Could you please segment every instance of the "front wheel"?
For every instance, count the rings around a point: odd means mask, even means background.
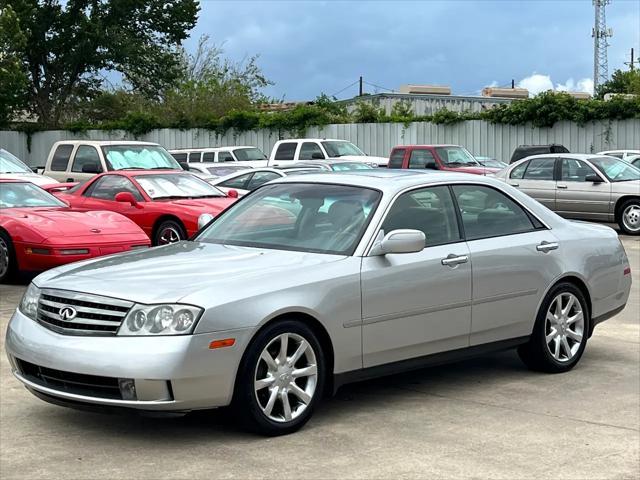
[[[248,429],[264,435],[275,436],[295,432],[308,421],[322,393],[325,376],[325,362],[322,349],[313,331],[305,324],[290,320],[286,320],[269,325],[259,333],[248,348],[239,370],[234,405],[239,417],[243,420]]]
[[[524,363],[531,369],[551,373],[561,373],[571,370],[579,361],[586,346],[590,322],[590,315],[584,294],[574,285],[570,283],[560,283],[551,289],[545,298],[538,314],[532,335],[528,343],[519,347],[518,352]]]
[[[4,283],[11,280],[17,270],[17,262],[12,241],[8,234],[0,231],[0,283]]]
[[[153,241],[154,246],[165,245],[178,242],[187,238],[187,235],[183,227],[179,222],[172,220],[166,220],[161,223],[156,230],[156,232]]]
[[[620,216],[618,220],[619,227],[625,234],[632,235],[640,235],[640,199],[632,199],[625,202],[620,208]]]

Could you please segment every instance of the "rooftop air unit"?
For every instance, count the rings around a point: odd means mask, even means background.
[[[401,85],[399,89],[401,94],[419,94],[442,95],[451,95],[451,88],[448,86],[424,85]]]

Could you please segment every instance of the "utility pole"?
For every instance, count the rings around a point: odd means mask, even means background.
[[[606,16],[605,9],[606,5],[610,3],[610,0],[593,0],[593,4],[595,8],[595,23],[592,32],[592,36],[594,40],[594,90],[601,84],[608,80],[608,69],[607,48],[609,44],[607,39],[613,35],[613,30],[606,27]]]
[[[624,64],[629,66],[630,70],[630,71],[634,71],[635,65],[636,60],[634,56],[634,49],[632,46],[630,53],[630,61],[628,62],[624,62]],[[640,56],[637,61],[640,63]]]
[[[361,75],[359,78],[359,96],[363,96],[363,78]]]

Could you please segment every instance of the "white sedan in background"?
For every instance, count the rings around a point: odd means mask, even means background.
[[[238,196],[241,197],[254,190],[260,186],[272,180],[287,176],[308,173],[317,173],[324,170],[318,167],[305,166],[307,167],[293,167],[284,169],[266,168],[255,168],[248,171],[239,171],[216,179],[206,180],[211,184],[215,186],[226,193],[230,190],[234,190],[238,192]]]

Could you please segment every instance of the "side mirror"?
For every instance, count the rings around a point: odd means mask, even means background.
[[[322,153],[318,152],[313,152],[311,156],[311,159],[316,160],[322,160],[324,159],[324,155]]]
[[[585,182],[599,183],[603,183],[603,180],[598,175],[594,174],[590,174],[585,177]]]
[[[391,254],[414,253],[422,251],[425,247],[426,237],[422,231],[410,229],[400,229],[392,231],[385,235],[383,239],[379,243],[375,244],[370,254],[372,256]]]
[[[98,174],[102,173],[102,169],[100,165],[98,163],[94,162],[90,162],[84,164],[81,169],[82,173],[93,174]]]
[[[190,169],[189,165],[187,161],[180,161],[178,162],[182,169],[186,171],[189,171]]]
[[[239,196],[238,191],[234,189],[231,189],[227,191],[227,197],[230,198],[238,198]]]
[[[114,198],[116,202],[127,203],[135,207],[138,203],[134,196],[131,192],[118,192],[115,196]]]

